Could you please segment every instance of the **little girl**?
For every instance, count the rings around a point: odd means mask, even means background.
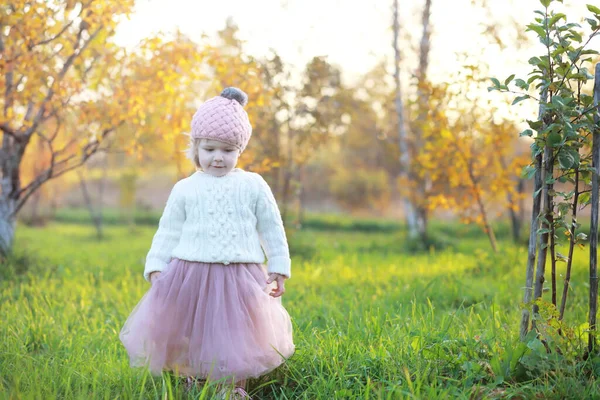
[[[153,374],[160,375],[162,371],[172,371],[193,378],[212,380],[232,378],[237,387],[234,391],[238,397],[249,398],[243,387],[247,378],[259,377],[281,365],[294,351],[290,317],[282,305],[280,297],[284,292],[284,280],[290,277],[291,260],[281,216],[273,195],[268,185],[260,175],[234,168],[250,137],[252,129],[244,107],[247,102],[247,94],[236,88],[228,88],[202,105],[193,116],[190,148],[188,154],[199,171],[175,184],[170,195],[146,260],[144,276],[152,285],[128,318],[119,336],[128,352],[132,366],[148,366]],[[262,265],[266,252],[268,277]]]

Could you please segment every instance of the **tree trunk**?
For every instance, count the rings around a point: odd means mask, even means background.
[[[428,220],[429,222],[428,215],[429,217],[428,211],[426,207],[417,207],[417,228],[420,240],[424,243],[428,243],[429,240],[428,235]]]
[[[534,180],[533,199],[528,249],[528,259],[526,269],[526,283],[524,293],[524,306],[522,313],[520,328],[520,338],[523,342],[529,330],[530,313],[529,308],[532,299],[533,291],[533,284],[537,251],[537,232],[539,224],[539,217],[541,206],[542,173],[543,159],[542,155],[538,154],[535,159],[535,166],[536,170]],[[547,90],[542,90],[538,115],[538,120],[541,119],[544,113],[544,104],[547,100]]]
[[[547,184],[548,210],[547,218],[550,231],[548,234],[550,243],[549,245],[551,264],[551,299],[552,303],[556,308],[557,304],[556,274],[556,260],[555,235],[554,212],[554,197],[550,194],[554,191],[554,186],[551,182]],[[551,157],[549,161],[552,170],[549,171],[551,176],[553,176],[553,167],[552,150],[550,150]]]
[[[32,195],[30,211],[31,211],[29,218],[29,223],[32,225],[42,225],[42,217],[39,209],[40,207],[41,199],[42,195],[42,191],[38,190]]]
[[[287,169],[284,174],[284,179],[282,193],[283,195],[281,200],[282,202],[282,219],[286,222],[289,206],[289,195],[292,177],[293,174],[291,170]],[[291,165],[288,165],[288,168],[291,168]]]
[[[522,195],[524,188],[524,179],[519,177],[516,185],[517,193],[517,198],[519,198],[519,205],[509,190],[507,194],[508,211],[511,223],[511,230],[513,242],[519,244],[522,221],[524,220],[523,209]],[[501,165],[503,169],[507,169],[508,167],[507,163],[501,155],[498,156]],[[520,215],[516,214],[518,209],[520,211]]]
[[[541,227],[543,231],[539,237],[539,255],[536,270],[534,292],[534,299],[538,299],[542,296],[545,279],[545,270],[548,246],[549,242],[549,236],[552,207],[552,196],[549,190],[549,186],[546,182],[548,178],[552,176],[553,170],[553,152],[550,146],[546,145],[544,150],[542,184],[542,197],[544,201],[542,214],[544,217],[541,222]],[[539,307],[534,304],[533,309],[534,316],[539,311]],[[532,325],[535,327],[535,320]]]
[[[103,214],[104,200],[105,188],[108,180],[109,158],[108,154],[104,154],[105,158],[103,166],[103,172],[102,177],[99,188],[98,197],[97,215],[98,215],[100,229],[103,231]]]
[[[430,43],[430,32],[431,0],[426,0],[423,10],[422,17],[422,31],[419,54],[419,67],[417,73],[418,84],[417,91],[419,114],[417,118],[417,128],[415,132],[415,144],[416,152],[420,151],[423,147],[423,127],[427,120],[428,98],[428,94],[424,87],[427,81],[427,73],[429,61]],[[428,239],[427,234],[428,212],[427,207],[416,206],[416,220],[418,236],[423,243],[427,243]],[[412,182],[418,182],[419,196],[420,199],[425,199],[430,188],[431,184],[431,179],[428,173],[420,180],[415,177],[411,170],[410,178]]]
[[[572,221],[569,240],[569,249],[566,270],[559,315],[559,320],[563,320],[566,304],[571,276],[573,256],[576,238],[575,234],[577,226],[577,211],[579,195],[579,169],[576,169],[574,195],[572,209]]]
[[[281,198],[281,185],[280,172],[281,168],[280,165],[282,160],[281,147],[281,128],[275,118],[271,121],[272,129],[270,132],[270,134],[273,139],[273,146],[271,152],[272,156],[277,160],[276,166],[272,167],[270,171],[272,178],[272,188],[273,192],[277,197],[278,199]]]
[[[484,204],[478,189],[475,187],[476,200],[478,205],[480,214],[483,220],[484,227],[492,248],[495,254],[497,251],[497,243],[495,235],[493,230],[489,222],[489,219],[486,212]],[[474,185],[476,185],[474,181],[474,177],[471,173],[471,177]]]
[[[97,238],[100,240],[103,238],[103,232],[102,221],[101,216],[99,216],[95,209],[91,198],[89,194],[85,180],[81,171],[79,171],[80,185],[86,206],[96,229]]]
[[[0,150],[1,180],[0,185],[1,189],[0,194],[0,256],[7,256],[12,250],[14,239],[16,224],[16,217],[19,206],[19,191],[21,190],[20,169],[20,165],[28,139],[25,137],[18,140],[12,137],[8,133],[3,133],[2,146]]]
[[[16,217],[14,213],[16,205],[16,201],[7,196],[4,196],[4,191],[1,197],[0,195],[0,248],[1,256],[5,256],[9,254],[12,249],[14,239],[16,224]]]
[[[411,163],[411,159],[407,142],[407,134],[405,125],[403,104],[401,95],[402,91],[401,87],[400,70],[400,54],[398,42],[399,40],[398,0],[394,0],[393,23],[393,44],[395,56],[395,71],[394,75],[396,86],[396,94],[395,103],[398,120],[398,135],[400,155],[400,172],[399,176],[406,181],[409,177],[409,171]],[[417,238],[419,234],[417,226],[417,219],[416,210],[408,195],[404,194],[403,199],[405,215],[408,229],[408,234],[410,238]]]
[[[551,202],[551,209],[550,213],[548,217],[550,229],[549,236],[550,243],[549,248],[550,248],[551,264],[551,301],[556,308],[557,304],[557,297],[556,274],[556,252],[555,245],[556,247],[555,238],[555,232],[553,210],[553,202]]]
[[[39,208],[40,206],[42,195],[42,189],[35,192],[32,196],[31,202],[31,208],[30,223],[33,225],[40,225],[42,224],[40,212]],[[43,172],[43,168],[37,160],[34,163],[34,176],[38,176]],[[38,146],[37,151],[41,154],[43,154],[44,148],[42,140],[38,141]]]
[[[305,206],[305,194],[304,181],[305,167],[301,165],[298,170],[298,207],[297,228],[301,228],[304,222]]]
[[[287,125],[287,154],[286,167],[283,173],[282,198],[282,218],[285,224],[286,221],[289,207],[289,195],[294,166],[293,157],[293,139],[294,135],[290,127],[290,122],[288,118]]]
[[[525,181],[523,178],[519,178],[518,184],[517,185],[517,189],[519,196],[519,201],[518,203],[519,207],[518,219],[519,223],[519,227],[521,227],[523,223],[524,220],[525,222],[525,198],[523,194],[525,190]],[[520,236],[520,228],[519,230],[519,238]]]
[[[523,218],[524,218],[522,214],[523,208],[523,204],[517,204],[517,202],[511,194],[508,194],[507,198],[509,206],[509,212],[511,224],[511,228],[512,238],[514,243],[519,243]],[[524,180],[520,177],[517,184],[517,188],[518,198],[523,193],[524,187]],[[521,215],[517,214],[517,209],[520,211]]]
[[[512,238],[514,243],[518,243],[520,235],[521,226],[521,222],[519,219],[519,217],[516,212],[512,207],[509,207],[509,211],[511,224],[511,232]]]
[[[590,227],[590,256],[589,279],[590,288],[589,295],[589,325],[590,333],[588,341],[588,353],[592,355],[595,351],[596,343],[595,339],[598,289],[597,254],[598,232],[599,181],[598,183],[600,171],[600,120],[599,116],[600,110],[600,63],[597,63],[595,70],[594,97],[594,104],[596,108],[594,115],[595,129],[593,133],[593,145],[592,153],[593,167],[594,171],[592,175],[592,190],[591,199],[592,209]]]

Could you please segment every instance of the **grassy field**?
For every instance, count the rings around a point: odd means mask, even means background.
[[[563,337],[554,334],[554,317],[540,321],[543,338],[552,351],[547,352],[543,342],[533,337],[525,344],[517,340],[520,302],[524,283],[525,246],[516,247],[500,234],[500,253],[492,254],[484,234],[459,226],[435,226],[432,235],[447,247],[418,253],[410,252],[402,231],[383,224],[381,229],[346,229],[349,224],[324,224],[290,234],[294,276],[288,283],[284,303],[294,323],[297,352],[284,367],[250,384],[251,394],[258,399],[369,399],[600,398],[596,383],[600,362],[596,359],[580,360],[583,346],[580,324],[586,321],[587,296],[585,260],[588,250],[579,250]],[[143,261],[155,228],[151,226],[132,228],[115,224],[106,228],[107,238],[97,241],[92,226],[60,222],[41,228],[18,227],[15,257],[0,269],[0,399],[131,399],[186,398],[211,399],[212,386],[185,392],[181,382],[173,376],[153,377],[141,369],[131,369],[117,334],[128,315],[149,286],[142,278]]]

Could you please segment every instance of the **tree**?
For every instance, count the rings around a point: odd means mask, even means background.
[[[286,164],[283,185],[284,215],[287,210],[291,184],[294,177],[298,185],[296,193],[298,201],[298,223],[302,223],[303,213],[303,201],[304,195],[303,178],[305,165],[314,157],[317,150],[335,136],[341,135],[347,130],[347,123],[343,119],[343,106],[348,98],[349,93],[342,83],[341,71],[327,61],[325,57],[314,57],[306,66],[301,87],[295,99],[295,106],[286,128],[287,155],[284,159]]]
[[[385,141],[381,124],[383,119],[379,117],[373,106],[375,98],[371,97],[374,93],[361,89],[371,86],[380,71],[373,71],[354,87],[346,90],[346,94],[341,102],[340,114],[347,125],[344,133],[332,138],[338,146],[327,146],[328,158],[332,159],[329,168],[333,171],[331,179],[331,193],[339,204],[349,210],[355,210],[366,207],[379,212],[384,211],[389,204],[394,179],[389,177],[397,175],[398,148]]]
[[[495,207],[517,209],[520,196],[513,182],[520,172],[520,166],[527,164],[523,158],[514,154],[518,144],[512,137],[516,126],[509,121],[492,119],[495,110],[480,94],[485,93],[482,67],[467,64],[445,84],[434,85],[425,81],[420,82],[420,90],[427,94],[427,103],[417,100],[409,105],[419,117],[414,123],[423,143],[422,148],[413,147],[414,160],[411,166],[414,178],[402,183],[410,194],[415,205],[428,211],[423,214],[439,209],[450,209],[460,216],[463,222],[478,224],[488,236],[492,248],[496,251],[497,245],[495,235],[491,225],[491,208]]]
[[[425,129],[427,110],[429,104],[428,93],[428,80],[427,73],[429,62],[429,55],[431,40],[430,16],[431,14],[431,0],[425,0],[422,16],[422,32],[419,49],[419,63],[415,74],[417,91],[417,97],[416,101],[417,109],[417,113],[415,121],[411,125],[411,132],[413,132],[413,154],[417,154],[421,152],[424,146],[424,134],[423,129]],[[427,243],[428,206],[422,202],[431,186],[431,180],[427,174],[422,175],[420,180],[415,178],[419,173],[415,171],[414,163],[409,170],[409,178],[415,185],[417,200],[412,202],[415,206],[416,218],[416,227],[422,243]]]
[[[55,148],[55,140],[61,132],[63,121],[70,116],[81,101],[90,103],[94,100],[84,100],[88,81],[99,64],[114,55],[115,48],[106,42],[114,32],[118,17],[129,14],[134,1],[121,1],[108,1],[100,3],[67,1],[55,4],[18,1],[2,6],[0,24],[0,81],[4,96],[0,100],[3,112],[0,125],[3,135],[0,157],[2,176],[0,203],[0,252],[5,254],[11,248],[14,235],[16,216],[29,197],[39,189],[41,185],[53,177],[59,176],[84,162],[96,150],[101,139],[117,128],[119,121],[112,123],[100,123],[87,133],[84,140],[69,142],[59,148]],[[53,155],[50,168],[45,169],[25,186],[21,179],[21,166],[25,151],[35,135],[49,147]],[[52,120],[56,128],[53,132],[46,129]],[[72,148],[76,143],[78,150]]]
[[[398,0],[394,0],[393,17],[393,45],[395,57],[394,66],[394,78],[396,86],[396,96],[395,100],[396,110],[396,114],[398,121],[398,139],[400,154],[399,179],[405,181],[409,181],[410,177],[409,172],[411,163],[411,159],[407,139],[408,134],[406,128],[404,113],[404,107],[402,97],[402,90],[400,72],[401,53],[399,47],[399,32],[400,28],[398,14]],[[417,238],[419,234],[418,219],[415,206],[407,194],[403,194],[404,209],[408,230],[408,234],[410,238]]]
[[[598,109],[591,94],[586,93],[586,83],[593,78],[588,69],[592,55],[598,55],[597,51],[586,48],[592,38],[600,32],[600,8],[592,5],[586,6],[592,15],[586,19],[591,32],[585,41],[579,24],[569,23],[565,14],[553,12],[551,0],[540,0],[544,9],[536,11],[537,17],[527,28],[535,33],[544,48],[544,53],[530,58],[529,63],[532,67],[529,79],[515,79],[513,74],[502,82],[493,77],[491,89],[518,94],[513,104],[529,99],[535,99],[539,104],[538,119],[527,121],[530,127],[521,134],[533,138],[531,165],[526,170],[528,177],[535,177],[528,261],[526,272],[526,285],[521,322],[521,338],[525,340],[529,331],[530,314],[529,308],[532,304],[533,320],[532,325],[535,329],[545,280],[547,253],[550,252],[552,299],[550,305],[554,308],[558,307],[556,277],[558,261],[564,261],[566,265],[564,287],[558,320],[563,320],[570,281],[574,246],[583,244],[588,236],[580,230],[581,224],[576,212],[579,208],[592,202],[592,226],[590,250],[590,288],[588,353],[595,352],[595,336],[598,288],[597,266],[598,168]],[[567,237],[568,255],[560,254],[556,249]],[[528,91],[532,84],[540,94],[538,99]],[[600,80],[600,68],[596,67],[598,72],[596,80]],[[554,187],[560,182],[564,188]]]
[[[54,3],[16,1],[1,8],[0,31],[0,80],[4,95],[0,100],[3,112],[0,127],[3,133],[0,157],[2,176],[0,200],[0,252],[4,254],[11,250],[17,215],[29,198],[47,182],[81,166],[96,153],[105,149],[105,140],[113,133],[119,132],[120,142],[133,151],[139,151],[138,138],[148,133],[171,135],[182,130],[183,123],[189,119],[189,97],[181,96],[181,88],[188,94],[191,80],[195,80],[195,69],[202,54],[193,43],[181,35],[169,43],[158,37],[147,40],[132,54],[117,47],[110,40],[120,17],[128,15],[133,6],[133,1],[78,2],[65,0]],[[32,145],[34,136],[44,144],[49,164],[28,182],[23,182],[22,167],[26,150]],[[146,124],[157,114],[164,116],[164,109],[169,113],[159,127]],[[160,59],[165,53],[174,57],[169,59]]]

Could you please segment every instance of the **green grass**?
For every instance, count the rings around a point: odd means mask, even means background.
[[[402,229],[402,225],[399,221],[387,218],[355,218],[346,215],[334,214],[306,213],[302,224],[302,228],[318,231],[337,231],[375,233],[388,233],[397,232]],[[107,208],[102,211],[104,225],[128,225],[132,219],[136,225],[156,226],[161,215],[160,211],[140,210],[135,210],[133,218],[126,211],[118,209]],[[92,221],[89,211],[84,208],[63,208],[58,210],[50,217],[53,221],[62,223],[90,225]],[[473,236],[479,236],[481,231],[479,227],[462,225],[458,226],[433,221],[432,226],[438,233],[453,233],[458,228],[463,236],[467,234]],[[498,237],[507,237],[509,233],[509,224],[502,223],[495,227]],[[296,222],[296,216],[289,212],[286,225],[293,226]]]
[[[544,338],[552,349],[560,347],[562,354],[546,352],[538,339],[533,338],[525,345],[517,341],[526,251],[501,239],[501,252],[493,255],[485,237],[461,226],[434,226],[434,236],[447,237],[451,245],[439,250],[416,253],[407,251],[402,229],[373,232],[318,228],[292,232],[290,239],[293,256],[293,279],[287,282],[284,304],[292,317],[297,351],[284,367],[249,385],[256,399],[439,399],[528,398],[600,398],[600,391],[595,384],[600,365],[596,359],[580,361],[583,342],[576,337],[576,328],[586,320],[587,296],[585,261],[587,250],[578,250],[565,330],[570,336],[564,340],[548,331]],[[143,261],[155,228],[147,226],[131,229],[122,225],[107,226],[105,239],[97,242],[93,228],[82,224],[54,223],[39,229],[19,226],[14,256],[0,268],[0,399],[109,399],[210,398],[214,388],[208,387],[187,393],[173,376],[153,377],[141,369],[131,369],[117,333],[149,285],[142,279]],[[543,330],[548,325],[540,321]]]

